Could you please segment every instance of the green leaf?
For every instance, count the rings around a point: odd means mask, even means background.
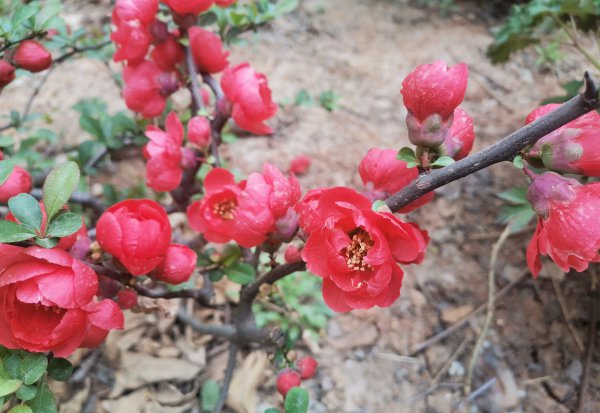
[[[53,169],[48,176],[44,184],[43,191],[43,201],[47,215],[48,222],[58,213],[67,202],[77,187],[80,177],[79,168],[75,162],[70,161]]]
[[[514,187],[502,192],[497,195],[500,198],[508,202],[515,204],[524,204],[529,205],[529,201],[527,197],[527,188],[519,187]]]
[[[404,162],[411,163],[416,163],[417,161],[416,155],[413,149],[409,147],[405,147],[401,148],[396,157],[399,160],[406,161]]]
[[[48,366],[48,373],[54,380],[61,381],[65,381],[69,379],[73,373],[74,367],[70,361],[66,359],[62,358],[53,358],[50,362]]]
[[[39,383],[37,394],[34,399],[26,402],[26,405],[32,409],[34,413],[58,413],[56,402],[53,394],[45,380],[44,380]]]
[[[264,413],[281,413],[278,409],[274,408],[270,408],[266,409]]]
[[[23,381],[14,379],[10,379],[8,380],[0,380],[0,397],[2,397],[6,396],[15,392],[21,387]]]
[[[59,238],[68,236],[77,232],[81,228],[83,223],[82,218],[78,215],[70,212],[66,212],[55,216],[48,226],[46,232],[46,237],[57,237]]]
[[[293,387],[287,394],[285,398],[285,405],[284,403],[286,413],[305,413],[308,411],[309,399],[309,395],[307,390],[299,387]]]
[[[16,394],[17,398],[24,401],[28,401],[34,399],[37,394],[37,386],[33,385],[23,385],[17,390]]]
[[[24,405],[16,405],[7,412],[10,413],[33,413],[32,409],[28,406]],[[26,400],[24,399],[20,398],[22,399],[20,400]]]
[[[319,102],[323,108],[330,112],[338,107],[338,101],[343,97],[330,90],[331,91],[326,91],[321,93],[319,97]]]
[[[0,220],[0,243],[12,243],[19,242],[33,238],[36,235],[35,232],[24,226],[11,221]]]
[[[230,244],[225,249],[222,256],[221,261],[222,265],[226,267],[231,266],[241,258],[241,250],[238,245]]]
[[[36,244],[42,247],[47,249],[51,249],[55,247],[59,242],[60,240],[57,238],[36,238],[35,243],[36,241]]]
[[[296,95],[294,101],[294,105],[297,106],[312,106],[313,102],[313,100],[311,96],[306,90],[302,89]]]
[[[3,360],[3,363],[5,370],[12,379],[15,379],[19,378],[20,372],[20,367],[21,359],[18,354],[12,353]]]
[[[212,270],[208,271],[209,278],[214,282],[220,281],[223,277],[225,273],[222,270],[218,269],[214,269],[216,270]]]
[[[432,166],[441,167],[445,167],[453,164],[456,161],[452,158],[447,156],[442,156],[435,160],[431,165]]]
[[[3,148],[10,147],[14,145],[14,139],[10,137],[2,136],[0,136],[0,148]]]
[[[3,160],[1,161],[0,162],[0,185],[4,184],[11,174],[14,168],[14,164],[11,161],[7,160]]]
[[[206,412],[212,412],[216,408],[220,395],[221,390],[219,384],[214,380],[208,380],[203,384],[200,397],[202,406],[202,410]]]
[[[45,354],[38,354],[28,353],[22,360],[20,366],[20,378],[24,384],[29,385],[37,382],[43,376],[46,371],[48,364],[48,360]]]
[[[42,212],[38,201],[30,194],[23,193],[11,198],[8,202],[8,205],[12,213],[20,223],[36,231],[40,231],[42,224]]]
[[[248,264],[240,262],[237,262],[232,265],[228,267],[224,268],[224,272],[230,280],[241,285],[245,285],[248,284],[254,280],[256,273],[254,267]]]
[[[513,160],[513,165],[518,169],[523,169],[524,167],[523,158],[519,155],[517,155]]]
[[[299,4],[299,0],[281,0],[277,2],[276,6],[276,10],[278,13],[283,14],[288,13],[293,11],[297,8]]]

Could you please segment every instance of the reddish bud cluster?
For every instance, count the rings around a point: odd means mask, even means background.
[[[296,362],[296,369],[290,368],[283,369],[278,373],[276,385],[279,392],[284,398],[290,390],[295,387],[300,387],[302,380],[306,380],[315,376],[318,365],[315,359],[309,356],[307,356],[300,359]]]

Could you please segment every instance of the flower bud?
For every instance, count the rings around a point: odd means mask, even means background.
[[[302,379],[304,380],[312,378],[316,374],[316,370],[318,366],[317,361],[313,357],[307,356],[299,359],[296,363],[296,367],[300,374]]]
[[[189,148],[181,148],[181,156],[182,154],[180,165],[181,163],[181,167],[185,169],[192,168],[196,165],[196,156],[193,150]]]
[[[535,175],[532,182],[527,191],[527,197],[531,203],[534,210],[537,214],[543,218],[547,218],[549,213],[550,204],[567,204],[573,201],[575,197],[575,188],[582,185],[577,180],[570,178],[566,178],[554,172],[547,172],[540,175]]]
[[[206,147],[210,144],[211,136],[211,129],[210,122],[205,117],[199,116],[191,118],[188,124],[188,141],[193,144],[197,146],[202,148]]]
[[[290,264],[300,262],[302,261],[301,252],[302,254],[302,249],[297,247],[296,245],[290,244],[286,249],[284,253],[284,259],[286,263]]]
[[[298,215],[291,206],[284,216],[276,220],[275,224],[276,230],[272,238],[278,241],[287,242],[291,241],[296,233],[298,228]]]
[[[120,308],[125,310],[130,309],[137,305],[138,297],[135,291],[129,289],[125,289],[118,292],[116,301]]]
[[[24,169],[16,165],[8,178],[0,187],[0,202],[6,203],[11,198],[22,193],[30,193],[32,186],[32,182],[30,174]]]
[[[20,68],[32,72],[39,72],[48,69],[52,63],[52,57],[51,55],[44,46],[37,42],[32,40],[27,40],[20,43],[13,54],[12,59],[15,65]]]
[[[456,160],[462,159],[469,154],[473,146],[475,136],[472,118],[463,110],[458,107],[454,112],[452,125],[440,149],[443,155],[451,157]]]
[[[291,160],[289,168],[289,172],[299,175],[305,174],[308,170],[311,164],[311,158],[305,155],[299,155]]]
[[[199,71],[210,73],[216,73],[222,71],[229,64],[228,60],[229,52],[224,50],[220,37],[210,31],[197,27],[192,27],[189,31],[189,35],[190,47],[195,61]]]
[[[168,247],[164,260],[161,263],[152,273],[152,278],[171,284],[180,284],[188,281],[196,266],[197,260],[197,254],[191,249],[184,245],[173,244]]]
[[[295,370],[288,368],[279,372],[277,379],[277,390],[284,398],[290,390],[295,387],[299,387],[301,384],[301,377],[299,373]]]
[[[0,89],[4,87],[10,83],[15,79],[15,67],[13,66],[5,60],[0,60]]]

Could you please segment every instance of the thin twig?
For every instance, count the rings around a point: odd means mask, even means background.
[[[306,270],[306,263],[302,262],[296,263],[288,263],[277,266],[270,271],[259,278],[255,281],[244,288],[241,295],[241,300],[246,300],[251,301],[258,295],[260,288],[263,284],[272,284],[282,278],[295,272]]]
[[[559,303],[560,308],[564,319],[570,333],[574,341],[577,346],[580,353],[583,353],[585,348],[581,338],[578,333],[575,329],[570,319],[569,313],[566,302],[563,295],[558,282],[553,276],[552,278],[552,284]]]
[[[409,355],[413,356],[421,352],[430,346],[446,338],[459,330],[467,324],[474,317],[484,311],[487,307],[487,303],[483,303],[473,311],[451,326],[421,343],[416,346]],[[500,290],[494,297],[494,302],[496,303],[509,292],[525,278],[529,271],[525,270],[516,278]]]
[[[493,247],[490,262],[490,267],[488,275],[488,293],[487,312],[483,327],[480,333],[475,346],[468,366],[464,389],[465,394],[468,395],[471,389],[471,384],[474,368],[481,350],[494,315],[495,301],[495,280],[496,268],[499,252],[510,234],[512,224],[508,224]]]
[[[434,377],[430,384],[432,386],[436,385],[445,373],[451,366],[454,361],[461,355],[465,348],[471,338],[471,334],[466,334],[464,338],[460,344],[448,359],[445,364],[441,367]]]
[[[236,344],[232,343],[229,349],[229,354],[223,384],[218,402],[214,410],[214,413],[221,413],[226,401],[230,385],[232,380],[235,367],[237,360],[237,356],[239,348]]]
[[[597,302],[600,298],[598,295],[598,280],[595,268],[590,270],[591,280],[591,292],[590,315],[590,323],[588,331],[588,338],[585,356],[578,404],[577,413],[587,413],[587,396],[589,384],[590,372],[590,368],[592,361],[597,332]]]
[[[467,397],[454,406],[453,411],[455,411],[460,408],[466,403],[474,400],[482,395],[487,391],[493,387],[497,380],[495,376],[487,381],[477,389],[471,393],[468,394]]]
[[[196,116],[198,113],[198,111],[204,111],[205,107],[200,91],[200,85],[198,81],[198,72],[192,51],[189,45],[185,47],[185,53],[186,63],[188,74],[189,79],[188,88],[192,96],[193,115]]]

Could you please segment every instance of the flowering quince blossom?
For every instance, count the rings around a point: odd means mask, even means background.
[[[355,309],[367,309],[374,306],[389,307],[399,296],[402,283],[403,273],[398,264],[418,263],[422,261],[429,238],[426,231],[422,231],[414,224],[403,222],[391,213],[373,211],[369,200],[352,189],[339,187],[322,191],[316,201],[311,201],[314,208],[314,216],[310,219],[318,218],[309,225],[313,229],[301,254],[309,270],[323,279],[322,293],[326,304],[336,312],[345,312]],[[300,214],[301,226],[304,215]]]
[[[266,76],[260,73],[256,73],[249,63],[245,62],[236,66],[227,68],[223,73],[221,80],[221,85],[226,98],[232,103],[232,117],[239,127],[255,134],[261,135],[273,133],[273,129],[263,122],[276,114],[278,107],[272,100],[271,91],[269,88]]]
[[[292,208],[299,199],[301,194],[298,182],[294,177],[288,178],[273,166],[265,163],[262,174],[256,173],[251,174],[246,181],[236,184],[234,177],[230,172],[222,168],[216,168],[207,174],[204,183],[205,195],[202,199],[191,204],[187,212],[190,224],[194,229],[202,233],[208,241],[222,243],[233,239],[241,245],[248,248],[258,245],[266,240],[269,234],[278,230],[278,223],[293,221],[295,227],[296,221],[289,217]]]
[[[305,155],[298,155],[291,160],[289,168],[289,172],[299,175],[307,173],[312,161],[310,157]]]
[[[139,200],[126,200],[118,203],[107,209],[98,221],[96,229],[98,242],[103,249],[117,259],[131,274],[136,276],[146,274],[156,268],[163,260],[171,242],[171,227],[166,213],[162,207],[154,201],[145,199]]]
[[[595,111],[591,111],[561,127],[540,139],[529,152],[528,156],[540,159],[545,167],[558,172],[578,174],[586,176],[600,176],[600,147],[598,143],[600,138],[600,115]],[[560,106],[559,104],[547,104],[533,111],[526,119],[526,123],[530,123]]]
[[[199,71],[209,73],[219,73],[229,65],[228,58],[229,52],[224,50],[220,37],[209,31],[196,26],[189,29],[189,40],[193,56]]]
[[[151,118],[161,115],[166,106],[167,97],[179,89],[179,84],[176,75],[172,72],[168,72],[161,70],[153,61],[144,61],[136,66],[127,66],[123,68],[123,78],[125,85],[123,91],[123,95],[128,108],[133,111],[138,112],[145,118]]]
[[[10,83],[15,79],[15,67],[9,63],[5,60],[0,60],[0,89],[6,86]]]
[[[22,41],[12,54],[12,61],[14,65],[20,68],[34,73],[48,69],[52,63],[52,57],[46,48],[36,41],[30,40]]]
[[[472,119],[465,111],[458,107],[454,112],[452,125],[448,134],[442,145],[442,153],[447,156],[451,157],[456,160],[464,159],[471,152],[475,138],[474,128]]]
[[[384,200],[409,184],[418,177],[418,168],[408,168],[406,162],[396,159],[397,151],[390,149],[371,148],[359,164],[359,173],[363,183],[366,188],[363,194],[372,201],[379,200]],[[399,211],[401,213],[408,213],[430,202],[434,197],[434,192],[429,193],[414,201]]]
[[[32,180],[30,174],[24,169],[16,165],[8,178],[0,187],[0,202],[6,203],[11,198],[21,193],[30,193],[32,186]]]
[[[183,16],[183,15],[192,14],[197,15],[209,9],[213,5],[215,0],[162,0],[167,5],[176,13]]]
[[[155,270],[151,274],[152,278],[172,284],[180,284],[188,281],[194,271],[197,261],[197,254],[191,249],[185,245],[173,244],[168,247],[168,249],[163,260]]]
[[[158,0],[117,0],[112,15],[112,21],[116,29],[111,35],[111,39],[117,46],[117,50],[113,58],[114,62],[125,61],[129,64],[136,64],[142,62],[150,46],[152,40],[151,31],[151,25],[155,20],[158,9]]]
[[[191,118],[187,125],[188,129],[188,141],[192,144],[202,148],[209,146],[211,141],[211,128],[210,123],[208,119],[202,116],[196,116]]]
[[[185,54],[183,46],[178,42],[176,36],[169,36],[166,40],[156,45],[150,55],[153,62],[162,70],[166,72],[170,72],[175,70],[176,66],[184,61]]]
[[[586,270],[590,262],[600,262],[600,226],[596,225],[597,218],[600,214],[600,183],[595,183],[583,185],[576,180],[563,177],[553,172],[548,172],[532,177],[533,181],[526,194],[539,218],[537,227],[527,249],[527,260],[530,270],[534,276],[538,275],[541,269],[540,255],[548,255],[563,271],[568,272],[570,268],[580,272]]]
[[[178,187],[181,181],[183,173],[181,166],[182,158],[182,148],[184,132],[183,126],[176,113],[171,111],[166,120],[166,132],[150,124],[146,130],[146,136],[151,140],[144,148],[144,155],[148,161],[146,165],[146,182],[149,187],[157,191],[170,191]]]
[[[468,77],[468,66],[464,63],[460,63],[449,69],[444,61],[436,61],[432,63],[420,65],[404,79],[401,90],[408,113],[406,121],[408,127],[409,139],[413,145],[431,148],[441,145],[444,141],[452,123],[454,111],[464,98],[466,92]]]
[[[12,349],[23,349],[34,352],[45,352],[52,351],[56,357],[67,357],[80,347],[94,347],[104,340],[111,329],[123,329],[124,317],[117,304],[111,300],[98,301],[94,298],[98,288],[98,277],[89,267],[60,249],[46,249],[35,246],[26,249],[0,243],[0,345]]]

